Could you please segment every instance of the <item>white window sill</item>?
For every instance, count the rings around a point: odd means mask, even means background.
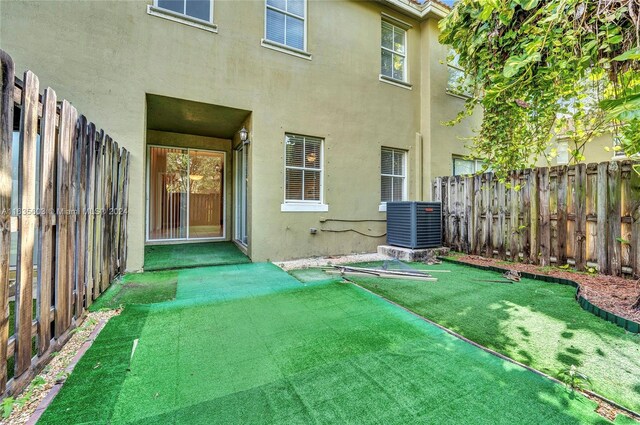
[[[412,90],[412,85],[406,82],[399,80],[380,74],[379,76],[379,80],[386,83],[399,87],[410,90]]]
[[[328,212],[329,208],[327,204],[303,203],[282,203],[281,206],[281,212]]]
[[[621,154],[617,155],[613,155],[610,161],[622,161],[628,160],[632,159],[630,158],[625,154]]]
[[[379,204],[378,211],[381,212],[386,212],[387,210],[387,204],[386,202],[382,202]]]
[[[290,55],[308,60],[312,60],[312,56],[311,53],[285,45],[265,39],[261,39],[261,44],[263,47],[271,49],[280,52],[285,53]]]
[[[446,93],[451,96],[465,100],[472,98],[472,96],[467,95],[459,93],[456,92],[448,89],[446,89]]]
[[[157,7],[152,5],[147,5],[147,13],[150,15],[176,22],[197,28],[214,33],[218,33],[218,26],[215,24],[185,15]]]

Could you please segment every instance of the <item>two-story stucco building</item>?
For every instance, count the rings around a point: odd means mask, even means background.
[[[454,117],[465,100],[448,92],[447,47],[438,43],[438,21],[449,11],[444,4],[433,1],[382,0],[374,1],[256,0],[24,1],[0,1],[0,47],[14,57],[17,69],[30,69],[40,76],[41,85],[54,88],[131,152],[128,269],[139,270],[143,265],[145,244],[233,240],[255,261],[372,251],[385,240],[385,201],[429,199],[431,177],[451,174],[454,158],[466,155],[462,138],[469,135],[465,126],[445,127],[441,123]]]

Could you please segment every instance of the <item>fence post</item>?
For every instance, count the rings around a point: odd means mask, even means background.
[[[465,222],[461,223],[461,225],[464,230],[464,239],[463,248],[465,253],[470,254],[472,251],[474,236],[474,230],[473,225],[474,221],[473,212],[474,176],[467,176],[464,181]]]
[[[482,212],[482,175],[475,175],[473,178],[473,218],[471,222],[470,234],[473,234],[473,244],[471,248],[471,252],[476,255],[480,253],[481,246],[482,228],[481,216]]]
[[[529,175],[530,201],[530,212],[529,216],[530,220],[530,262],[534,264],[538,264],[540,251],[539,215],[539,195],[538,176],[539,172],[538,169],[532,169]]]
[[[94,248],[95,228],[95,195],[96,191],[95,178],[96,154],[95,146],[96,132],[94,123],[89,123],[87,130],[87,152],[88,158],[86,204],[87,209],[86,248],[86,277],[85,300],[85,307],[87,308],[92,304],[94,283],[94,256],[93,252]]]
[[[493,239],[492,235],[493,225],[493,204],[492,199],[493,189],[493,173],[486,173],[484,198],[485,218],[486,222],[485,224],[486,228],[485,237],[485,255],[491,259],[493,256]]]
[[[564,165],[557,167],[557,226],[556,249],[556,266],[566,265],[567,260],[567,246],[566,242],[567,236],[567,197],[568,181],[567,166]]]
[[[539,230],[539,236],[540,246],[539,250],[540,256],[540,263],[543,267],[550,265],[551,226],[550,219],[550,191],[549,168],[546,167],[538,169],[539,181],[539,221],[540,225]]]
[[[510,257],[512,261],[517,261],[519,258],[519,251],[518,236],[520,231],[519,226],[519,211],[521,190],[517,190],[516,186],[519,184],[519,173],[515,171],[511,173],[510,190],[510,210],[509,245]]]
[[[631,265],[634,277],[640,277],[640,176],[632,168],[630,175],[631,182],[630,183],[630,200],[632,221],[631,228],[631,244],[630,249]]]
[[[69,166],[72,159],[72,127],[72,106],[64,99],[60,111],[58,164],[57,165],[57,207],[59,211],[56,223],[56,239],[57,243],[56,252],[55,295],[55,337],[58,338],[69,326],[68,316],[67,312],[70,308],[70,288],[72,284],[69,280],[69,271],[72,267],[69,263],[69,252],[70,246],[68,228],[68,212],[70,208],[70,196],[69,191],[70,171]]]
[[[56,94],[51,88],[47,88],[44,93],[43,102],[43,115],[41,123],[41,169],[40,192],[40,207],[43,211],[41,218],[39,248],[38,287],[38,355],[43,355],[49,347],[51,338],[51,317],[50,313],[52,301],[53,263],[54,259],[53,244],[53,228],[55,217],[54,211],[55,205],[54,201],[55,183],[56,138],[55,134],[57,118]]]
[[[584,270],[586,266],[586,164],[579,164],[575,166],[575,225],[575,250],[574,255],[576,269],[580,271]]]
[[[450,185],[448,177],[442,177],[442,188],[441,192],[442,196],[441,198],[443,217],[443,242],[445,246],[450,247],[450,233],[448,224],[449,222],[449,187]]]
[[[28,71],[24,75],[24,85],[22,95],[22,110],[20,124],[18,199],[18,204],[21,211],[18,216],[18,229],[16,290],[15,309],[16,342],[14,354],[15,358],[15,376],[19,376],[30,367],[31,351],[33,308],[33,283],[34,259],[33,255],[35,242],[36,220],[35,214],[36,200],[36,177],[35,169],[32,165],[36,163],[36,143],[37,139],[39,83],[38,79],[32,72]]]
[[[496,182],[497,207],[498,211],[497,231],[498,257],[502,260],[506,260],[506,190],[504,182],[500,181]]]
[[[8,313],[9,287],[9,270],[11,240],[11,222],[12,166],[11,160],[12,156],[13,106],[14,80],[15,82],[14,63],[11,57],[0,49],[0,171],[0,221],[0,393],[5,391],[7,380],[7,359],[9,331]]]
[[[608,201],[607,218],[609,238],[608,242],[610,267],[610,273],[615,276],[619,276],[622,272],[620,239],[621,235],[621,214],[620,167],[616,161],[612,161],[609,165],[608,176]]]
[[[78,187],[79,191],[78,198],[77,243],[77,270],[76,285],[75,308],[77,318],[81,317],[84,311],[84,298],[87,276],[86,270],[87,246],[86,227],[87,229],[87,207],[86,202],[87,180],[87,158],[88,130],[87,120],[85,116],[81,116],[78,121],[78,126],[77,143],[79,163],[78,178]]]
[[[130,154],[127,150],[126,153],[125,160],[123,192],[121,195],[123,199],[123,209],[122,213],[123,215],[121,223],[121,228],[122,236],[120,240],[121,246],[121,271],[123,274],[126,270],[127,256],[127,232],[128,210],[129,181]]]

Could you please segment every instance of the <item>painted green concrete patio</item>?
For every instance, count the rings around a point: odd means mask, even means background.
[[[38,423],[44,424],[113,423],[164,424],[305,423],[405,423],[542,424],[609,423],[594,412],[595,403],[543,377],[491,355],[353,285],[328,280],[304,284],[271,264],[248,264],[179,270],[175,300],[145,305],[130,304],[105,327]],[[132,358],[133,340],[140,340]],[[152,280],[153,273],[145,273],[143,278]]]
[[[251,261],[245,254],[241,252],[233,242],[211,242],[157,245],[149,245],[145,247],[144,271],[150,271],[167,270],[196,267],[239,264],[250,263]]]

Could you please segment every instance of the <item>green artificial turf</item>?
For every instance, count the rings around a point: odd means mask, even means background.
[[[96,311],[104,308],[109,309],[117,308],[123,305],[136,304],[149,304],[172,300],[175,298],[178,275],[177,271],[171,270],[163,271],[134,274],[128,274],[118,281],[114,282],[105,293],[102,294],[90,308],[91,311]]]
[[[176,300],[148,305],[130,305],[108,323],[41,418],[40,424],[125,424],[155,424],[326,423],[551,424],[610,423],[596,414],[593,402],[545,378],[489,354],[352,285],[337,283],[304,285],[269,263],[179,270]],[[133,342],[140,341],[132,358]]]
[[[451,273],[433,273],[439,282],[355,277],[349,277],[362,286],[387,298],[474,341],[548,374],[559,378],[559,372],[574,365],[592,381],[592,390],[636,411],[640,411],[640,335],[628,333],[618,326],[601,319],[582,309],[575,300],[575,287],[526,279],[514,284],[506,284],[475,281],[501,279],[500,274],[461,265],[444,263],[436,266],[413,264],[415,268],[449,270]]]
[[[250,259],[239,250],[233,242],[208,242],[206,243],[172,244],[160,245],[149,245],[145,247],[144,271],[152,271],[207,266],[249,263]]]

